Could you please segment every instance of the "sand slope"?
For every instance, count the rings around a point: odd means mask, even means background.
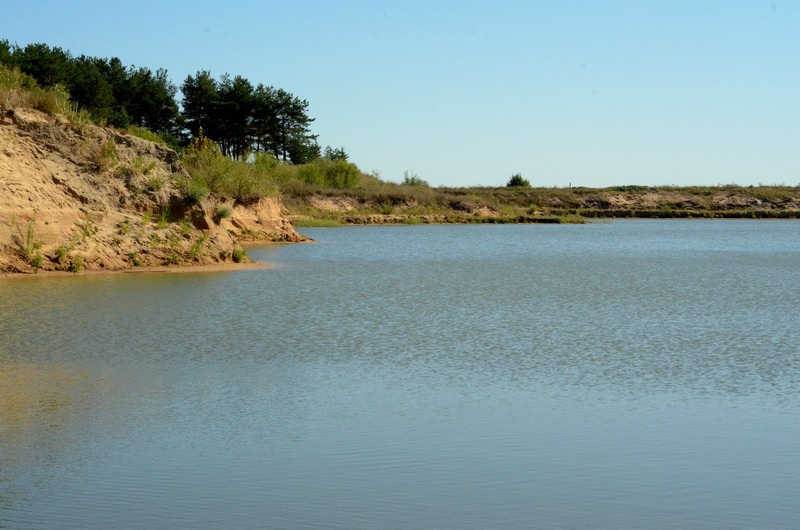
[[[234,250],[243,242],[278,241],[303,241],[284,216],[280,199],[268,198],[246,205],[227,202],[234,215],[221,221],[216,214],[220,203],[212,198],[199,205],[188,204],[178,184],[188,177],[175,152],[164,146],[110,129],[90,125],[76,126],[64,123],[37,111],[0,109],[0,273],[60,270],[123,270],[144,267],[206,265],[232,262]]]

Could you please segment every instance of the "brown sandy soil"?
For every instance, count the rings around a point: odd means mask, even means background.
[[[180,186],[188,177],[175,152],[164,146],[110,129],[87,124],[77,127],[60,121],[37,111],[0,109],[0,273],[29,273],[39,271],[117,271],[142,268],[231,264],[234,251],[244,242],[292,242],[305,240],[293,228],[284,215],[280,198],[264,198],[253,204],[244,205],[210,199],[198,205],[187,204]],[[223,205],[232,209],[229,219],[218,220],[217,208]]]

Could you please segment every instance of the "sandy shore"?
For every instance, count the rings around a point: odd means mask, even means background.
[[[169,274],[192,273],[218,273],[271,268],[271,264],[258,262],[250,263],[225,263],[205,265],[185,265],[150,267],[139,267],[130,269],[112,270],[88,270],[77,273],[65,271],[45,271],[41,270],[35,273],[0,273],[0,280],[26,279],[48,277],[97,275],[120,274]]]

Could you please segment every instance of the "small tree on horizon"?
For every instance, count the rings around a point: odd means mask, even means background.
[[[516,173],[510,178],[506,186],[509,187],[529,187],[531,186],[530,182],[526,179],[522,177],[521,173]]]

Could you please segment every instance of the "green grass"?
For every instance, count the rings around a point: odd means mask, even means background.
[[[153,192],[157,192],[163,189],[166,183],[166,177],[162,175],[153,175],[146,178],[145,183],[145,187],[146,191]]]
[[[38,237],[35,226],[35,220],[28,221],[24,234],[16,224],[16,216],[12,214],[12,225],[20,232],[19,235],[13,233],[12,238],[19,248],[22,256],[26,262],[36,270],[40,269],[43,265],[45,256],[41,251],[43,243]]]
[[[249,262],[249,258],[246,250],[240,247],[236,247],[233,251],[231,255],[232,259],[235,263],[245,263]]]
[[[226,205],[220,205],[216,210],[216,217],[220,220],[227,219],[233,216],[233,211],[231,207]]]
[[[129,262],[135,267],[138,267],[142,265],[142,261],[137,252],[129,252],[128,255]]]
[[[95,163],[98,171],[104,172],[115,166],[117,162],[117,155],[116,142],[113,137],[107,139],[101,143],[95,154]]]
[[[169,145],[163,136],[153,132],[146,128],[134,125],[130,125],[125,131],[129,135],[147,140],[164,145]]]
[[[338,227],[342,225],[338,220],[334,219],[324,218],[316,218],[306,217],[304,218],[295,220],[292,222],[293,226],[298,227],[304,227],[309,228],[313,227],[326,228]]]
[[[169,223],[168,219],[169,213],[169,209],[165,207],[160,209],[158,213],[158,217],[156,223],[157,229],[165,229]]]
[[[192,242],[189,248],[188,252],[188,256],[190,259],[194,259],[202,254],[204,249],[205,244],[210,236],[206,230],[203,235]]]
[[[77,273],[84,271],[84,260],[83,256],[78,254],[78,255],[73,256],[71,263],[68,269],[70,272]]]
[[[21,72],[18,67],[11,68],[0,64],[0,105],[11,109],[20,108],[27,108],[39,110],[53,116],[62,115],[69,117],[72,112],[72,106],[66,89],[60,85],[48,88],[39,87],[33,77]]]
[[[355,165],[343,160],[318,159],[307,164],[293,165],[280,162],[267,154],[257,154],[248,161],[230,159],[223,156],[214,147],[207,147],[195,150],[188,149],[182,157],[182,163],[191,176],[190,180],[181,182],[180,185],[187,202],[197,203],[210,194],[223,199],[233,199],[241,203],[248,203],[264,197],[276,197],[289,190],[316,190],[320,189],[347,190],[359,189],[362,185],[364,176]]]
[[[662,187],[640,186],[620,186],[609,188],[532,188],[520,187],[428,188],[384,182],[366,175],[362,186],[355,189],[340,190],[308,186],[289,187],[284,193],[284,204],[292,215],[304,216],[299,226],[312,224],[309,219],[333,219],[339,222],[364,222],[369,215],[395,215],[403,217],[436,216],[443,222],[543,222],[582,223],[585,217],[627,217],[660,218],[721,217],[792,218],[800,216],[800,187],[780,186],[744,187],[734,186]],[[339,203],[346,199],[355,209],[351,211],[330,212],[315,209],[310,201],[314,197],[330,198]],[[474,216],[476,211],[486,212],[485,207],[496,213],[487,218]]]

